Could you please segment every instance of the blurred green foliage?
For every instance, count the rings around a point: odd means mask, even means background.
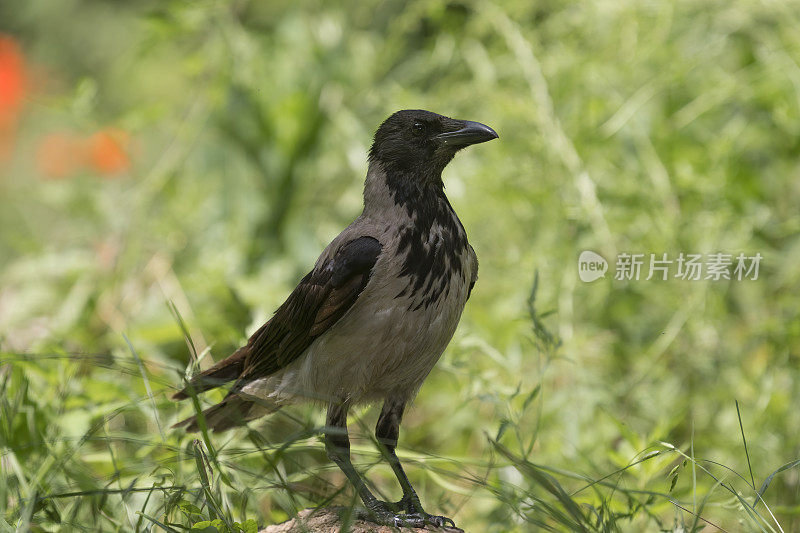
[[[380,121],[398,108],[421,108],[488,123],[501,140],[460,154],[445,172],[446,188],[481,260],[480,277],[454,340],[408,414],[401,437],[402,454],[429,510],[453,516],[467,531],[718,531],[796,531],[800,526],[799,440],[800,354],[800,7],[796,2],[703,1],[645,2],[411,1],[324,2],[32,0],[0,3],[0,32],[14,39],[24,54],[29,82],[10,157],[0,167],[0,530],[155,530],[188,526],[232,531],[279,521],[312,504],[352,502],[352,491],[327,461],[314,431],[324,422],[316,409],[298,407],[242,430],[198,442],[168,427],[193,408],[168,401],[195,349],[205,364],[229,354],[281,302],[331,238],[359,213],[368,142]],[[576,257],[593,249],[611,261],[620,253],[762,253],[760,278],[754,281],[614,281],[579,282]],[[124,151],[122,169],[109,175],[88,164],[61,177],[49,175],[55,134],[84,140],[107,130]],[[351,423],[358,463],[388,496],[397,496],[393,478],[368,439],[377,414],[365,407]],[[208,474],[199,450],[208,452]]]

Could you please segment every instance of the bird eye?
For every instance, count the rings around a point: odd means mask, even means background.
[[[412,131],[414,135],[421,136],[425,131],[425,126],[423,123],[419,122],[415,122],[412,127]]]

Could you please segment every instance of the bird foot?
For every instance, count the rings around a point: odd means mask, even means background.
[[[421,517],[423,522],[423,527],[427,525],[431,525],[438,528],[442,528],[446,527],[451,528],[457,528],[453,520],[447,517],[438,515],[432,515],[425,513],[416,513],[409,515],[404,515],[407,517],[411,516],[414,517]]]
[[[387,504],[382,501],[383,505],[375,509],[370,509],[374,520],[382,525],[386,525],[399,528],[403,527],[420,528],[424,528],[429,525],[438,528],[446,527],[457,529],[453,520],[447,517],[435,515],[431,515],[423,511],[419,511],[402,513],[395,512],[392,508],[396,508],[396,505]]]

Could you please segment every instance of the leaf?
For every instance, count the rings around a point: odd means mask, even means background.
[[[219,533],[219,530],[213,525],[211,521],[206,520],[195,523],[191,528],[191,531],[197,531],[205,533]]]
[[[757,499],[754,503],[754,508],[758,502],[763,496],[768,487],[775,476],[779,473],[794,467],[800,464],[800,459],[798,459],[785,464],[770,474],[763,483],[759,490]]]
[[[526,398],[524,402],[522,407],[523,411],[527,408],[530,403],[537,397],[541,389],[541,384],[540,382]]]
[[[679,475],[675,475],[672,479],[668,492],[672,492],[676,485],[678,480]]]
[[[247,520],[240,526],[241,530],[245,533],[258,533],[258,523],[252,518]]]
[[[178,505],[180,509],[187,513],[187,514],[191,514],[202,515],[202,512],[197,506],[186,500],[181,500]]]
[[[496,441],[500,441],[500,440],[508,428],[510,424],[509,420],[505,418],[503,418],[500,423],[495,439]]]

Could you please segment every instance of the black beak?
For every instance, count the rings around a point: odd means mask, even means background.
[[[439,134],[433,137],[443,145],[455,148],[460,148],[474,144],[485,142],[498,138],[498,134],[491,128],[481,123],[470,121],[462,121],[463,126],[458,130]]]

